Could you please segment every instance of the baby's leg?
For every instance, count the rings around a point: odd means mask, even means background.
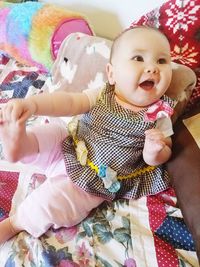
[[[5,221],[0,222],[0,244],[4,243],[5,242],[9,239],[14,236],[18,233],[24,229],[21,229],[13,228],[12,224],[10,220],[10,218],[8,218],[4,220]]]
[[[65,175],[54,177],[48,179],[40,186],[31,193],[21,204],[18,209],[16,213],[10,218],[13,228],[18,230],[22,229],[26,231],[35,237],[39,237],[48,230],[51,226],[56,229],[62,227],[70,227],[77,224],[83,220],[89,213],[92,209],[96,207],[104,201],[104,199],[99,197],[93,196],[85,192],[71,182],[71,180]],[[1,226],[0,231],[1,233]]]
[[[35,136],[38,143],[39,149],[38,154],[34,157],[28,156],[20,160],[24,163],[28,163],[32,165],[35,165],[40,168],[43,173],[48,177],[57,176],[66,172],[65,167],[62,149],[62,145],[63,141],[67,136],[67,129],[62,124],[58,123],[47,123],[47,124],[36,126],[30,129],[31,133]]]
[[[39,126],[32,128],[30,133],[27,134],[29,139],[29,136],[33,136],[37,140],[37,144],[39,152],[35,152],[34,155],[30,156],[25,153],[22,158],[25,162],[30,162],[34,163],[46,171],[46,175],[59,175],[65,173],[65,166],[61,149],[62,142],[66,136],[66,129],[63,127],[53,123],[50,124]],[[37,213],[37,204],[42,205],[41,209],[48,214],[48,201],[55,203],[54,200],[59,199],[61,192],[58,192],[58,196],[55,196],[55,199],[51,198],[52,189],[49,192],[49,184],[50,182],[46,182],[42,185],[31,194],[31,197],[24,201],[20,207],[18,214],[23,214],[6,219],[0,223],[0,243],[2,243],[21,231],[29,229],[29,228],[24,227],[23,223],[15,225],[15,217],[19,218],[26,221],[26,219],[33,221],[33,225],[37,228],[37,223],[40,218],[40,212]],[[27,202],[31,205],[29,205],[27,207],[29,211],[26,216],[26,212],[23,212],[23,206],[26,206]],[[44,220],[45,227],[41,229],[48,229],[50,224],[52,224],[50,219],[46,225]],[[43,206],[42,197],[46,195],[46,204],[44,200],[44,208]],[[32,208],[35,212],[32,219],[29,218],[32,217]],[[67,184],[67,178],[64,174],[64,180]],[[27,217],[28,213],[31,213],[28,218]],[[53,210],[55,208],[50,208]]]
[[[36,137],[35,139],[35,135],[26,131],[26,127],[25,122],[13,121],[7,121],[0,123],[0,139],[2,143],[3,147],[4,157],[5,155],[6,160],[13,162],[19,161],[20,160],[24,157],[37,154],[38,152],[38,143]],[[1,116],[1,112],[0,110],[0,114]]]
[[[67,131],[65,127],[61,124],[55,123],[46,124],[37,126],[29,127],[27,130],[25,123],[21,123],[14,121],[5,122],[1,123],[1,118],[0,121],[0,139],[2,143],[4,155],[6,159],[12,162],[20,161],[24,163],[28,163],[42,168],[40,169],[47,171],[47,177],[50,171],[50,176],[58,175],[51,172],[54,170],[54,165],[61,159],[62,155],[61,148],[63,140],[67,137]],[[1,115],[1,109],[0,111],[0,117]]]

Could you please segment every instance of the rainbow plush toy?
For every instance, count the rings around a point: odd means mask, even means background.
[[[67,35],[73,32],[81,32],[92,35],[93,33],[87,21],[84,16],[73,11],[69,11],[62,7],[50,4],[35,2],[13,3],[1,2],[0,3],[0,50],[10,55],[20,62],[27,65],[36,66],[43,71],[47,71],[50,69],[53,62],[56,57],[60,45]]]

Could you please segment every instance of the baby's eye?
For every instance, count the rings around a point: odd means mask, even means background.
[[[137,61],[143,62],[144,60],[142,56],[134,56],[132,59],[132,60]]]
[[[167,62],[168,61],[164,58],[160,58],[159,60],[158,58],[158,64],[166,64]]]

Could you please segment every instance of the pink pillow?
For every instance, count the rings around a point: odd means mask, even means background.
[[[52,58],[55,60],[57,56],[58,51],[63,40],[70,34],[76,32],[81,32],[89,35],[93,35],[92,31],[89,25],[85,19],[81,18],[69,18],[71,19],[66,19],[60,23],[54,32],[51,41],[51,50]]]

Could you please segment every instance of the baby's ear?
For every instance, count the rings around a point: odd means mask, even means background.
[[[106,68],[107,77],[110,85],[114,85],[115,83],[113,71],[113,67],[111,63],[107,63]]]

